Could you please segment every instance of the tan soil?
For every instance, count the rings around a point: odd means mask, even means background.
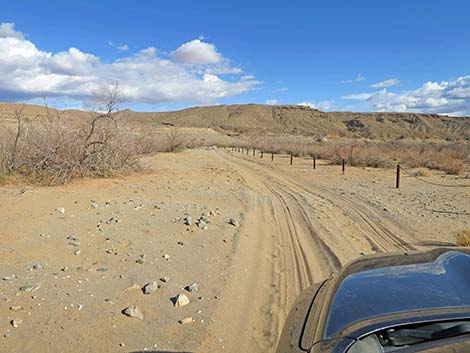
[[[454,244],[457,231],[470,228],[470,188],[437,186],[403,175],[401,189],[394,189],[394,170],[348,168],[343,176],[338,166],[326,166],[322,161],[314,172],[308,159],[295,159],[292,168],[288,164],[288,157],[276,157],[275,161],[219,150],[193,150],[177,154],[162,154],[146,159],[152,170],[146,174],[111,180],[84,180],[62,187],[38,187],[10,186],[0,187],[0,277],[16,275],[14,279],[0,280],[0,351],[11,352],[202,352],[273,352],[286,315],[297,294],[311,284],[328,276],[349,261],[365,254],[395,251],[401,252]],[[220,215],[210,217],[207,231],[185,225],[177,219],[190,214],[194,223],[197,217],[218,208]],[[426,181],[455,185],[470,184],[469,180],[433,173]],[[125,316],[120,311],[135,303],[144,313],[143,321]],[[192,303],[181,308],[175,308],[170,298],[184,292]],[[152,281],[158,281],[163,287],[146,296],[139,288]],[[19,286],[41,284],[35,292],[20,292]],[[183,287],[198,282],[199,292],[190,294]],[[240,229],[227,223],[232,217],[241,222]],[[41,263],[45,269],[28,271],[28,266]],[[71,246],[69,236],[78,237],[79,247]],[[16,318],[24,320],[16,329],[9,322]],[[192,316],[194,322],[183,325],[178,322]],[[145,254],[145,264],[135,263],[141,254]],[[171,277],[167,284],[158,280],[164,276]],[[54,211],[59,207],[65,207],[64,215]],[[79,256],[72,254],[77,249],[82,250]],[[108,222],[112,218],[121,220],[117,223]],[[92,199],[100,207],[92,208]]]

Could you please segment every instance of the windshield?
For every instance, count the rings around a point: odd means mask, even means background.
[[[439,256],[434,262],[430,263],[388,267],[361,272],[346,277],[339,287],[336,293],[330,308],[325,335],[329,338],[348,326],[359,321],[379,316],[402,312],[440,308],[463,307],[470,306],[470,283],[466,270],[470,263],[470,257],[465,254],[449,251]]]

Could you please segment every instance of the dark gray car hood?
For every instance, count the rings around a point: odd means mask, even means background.
[[[345,277],[337,289],[330,307],[325,333],[325,338],[330,338],[348,326],[356,322],[380,316],[398,313],[432,309],[470,307],[470,255],[456,251],[448,251],[441,254],[431,262],[384,267],[351,274]]]

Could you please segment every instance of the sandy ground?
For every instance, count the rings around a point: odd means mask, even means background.
[[[0,352],[239,352],[273,352],[285,317],[294,299],[301,290],[328,276],[349,261],[366,254],[393,251],[406,252],[441,245],[453,245],[458,230],[470,228],[470,187],[457,187],[470,182],[436,173],[423,181],[404,175],[400,190],[394,189],[394,171],[348,167],[344,176],[338,166],[327,166],[321,161],[314,172],[308,159],[295,159],[292,167],[287,157],[252,157],[222,150],[193,150],[178,154],[163,154],[147,159],[151,170],[146,174],[111,180],[83,180],[64,187],[32,187],[6,186],[0,188]],[[144,314],[143,320],[124,316],[121,311],[134,303]],[[172,300],[177,294],[185,294],[191,302],[183,307],[175,307]],[[147,295],[142,292],[142,287],[153,280],[162,287]],[[204,230],[198,227],[195,220],[204,215],[210,220]],[[196,282],[200,290],[190,293],[184,287]],[[192,216],[192,225],[183,224],[182,217]],[[228,223],[231,218],[238,220],[242,226],[236,227]],[[10,322],[15,318],[23,321],[15,329]],[[434,185],[429,182],[456,186],[448,187]],[[192,317],[186,325],[178,322]],[[65,213],[58,212],[55,208],[65,208]],[[167,275],[167,283],[159,280]],[[27,285],[30,291],[19,290]]]

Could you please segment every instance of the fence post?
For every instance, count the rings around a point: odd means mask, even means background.
[[[249,149],[247,146],[246,150],[246,154],[249,155]]]
[[[396,188],[399,188],[400,184],[400,166],[401,165],[397,164],[396,175]]]
[[[265,151],[261,150],[261,154],[260,158],[263,158],[264,152]]]
[[[253,156],[255,156],[256,151],[254,147],[253,150]]]
[[[314,154],[313,159],[313,169],[316,169],[316,157]]]
[[[345,161],[346,160],[342,159],[342,174],[345,174]]]
[[[290,157],[290,165],[294,164],[293,163],[293,154],[291,154]]]
[[[271,161],[275,160],[274,159],[274,152],[272,152],[271,155]]]

